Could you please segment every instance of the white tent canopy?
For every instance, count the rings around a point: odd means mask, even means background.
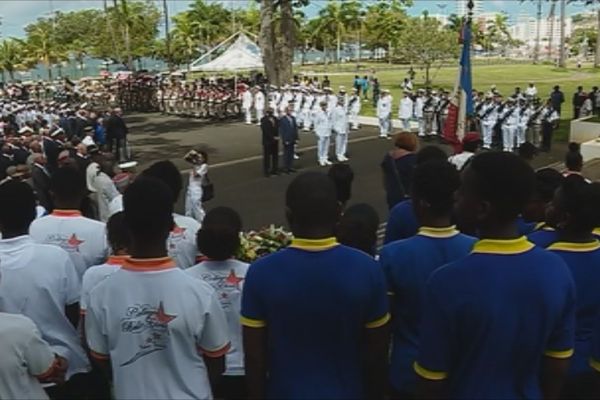
[[[234,71],[256,69],[262,69],[264,65],[262,59],[260,48],[242,32],[239,32],[234,35],[192,63],[191,68],[192,71]],[[221,47],[227,42],[238,36],[234,43],[216,58],[205,63],[202,62],[214,51]]]

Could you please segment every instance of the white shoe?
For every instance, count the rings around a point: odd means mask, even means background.
[[[297,154],[294,154],[294,159],[297,160],[300,158]]]
[[[328,160],[324,160],[325,165],[332,165],[332,162]]]
[[[319,161],[318,164],[320,167],[324,167],[328,165],[323,161]]]

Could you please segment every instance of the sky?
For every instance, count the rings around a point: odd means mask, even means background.
[[[69,11],[90,8],[102,8],[105,0],[0,0],[0,16],[1,20],[0,31],[0,37],[22,37],[24,33],[23,28],[28,24],[35,21],[39,17],[47,15],[53,11]],[[533,16],[535,12],[535,3],[530,1],[522,3],[518,0],[483,0],[484,12],[496,12],[505,11],[513,18],[522,12],[526,12]],[[413,0],[414,5],[408,10],[410,14],[417,15],[426,10],[431,14],[445,13],[449,14],[454,13],[456,0]],[[185,10],[192,1],[188,0],[167,0],[170,14],[172,15]],[[311,4],[305,11],[309,17],[315,15],[326,4],[327,0],[311,0]],[[219,1],[229,7],[244,7],[249,0],[208,0],[212,1]],[[569,15],[578,13],[584,10],[583,6],[569,5],[566,10]],[[548,14],[549,6],[544,4],[544,15]],[[157,5],[162,6],[162,1],[156,0]],[[445,8],[442,13],[440,6],[446,4]],[[109,4],[113,4],[111,0],[107,0]]]

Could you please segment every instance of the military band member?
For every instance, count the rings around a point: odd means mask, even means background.
[[[316,100],[314,90],[312,91],[307,90],[307,92],[304,98],[302,106],[302,121],[303,131],[310,131],[312,124],[312,111],[314,107],[314,104]]]
[[[424,104],[424,93],[425,93],[423,89],[418,89],[417,94],[414,100],[414,116],[417,121],[418,125],[418,135],[421,137],[425,137],[423,112]]]
[[[544,108],[544,105],[542,105],[539,98],[535,98],[531,107],[532,111],[531,115],[529,119],[529,124],[528,141],[536,147],[540,145],[542,129],[542,112]]]
[[[516,148],[520,147],[522,144],[526,142],[527,136],[526,135],[530,117],[532,113],[532,108],[524,98],[519,101],[518,112],[518,121],[516,131]]]
[[[516,99],[512,97],[508,97],[502,111],[498,118],[498,123],[501,127],[503,146],[503,151],[512,152],[515,145],[515,135],[518,119],[518,110],[515,105]]]
[[[425,127],[425,135],[430,136],[435,135],[435,107],[436,105],[435,90],[428,89],[423,104],[423,120]]]
[[[486,96],[486,101],[482,107],[479,115],[480,117],[483,141],[483,148],[488,150],[492,148],[494,127],[496,123],[498,116],[498,111],[499,105],[495,99],[494,95],[489,92]]]
[[[541,113],[542,117],[542,144],[540,150],[546,152],[551,150],[553,132],[560,117],[559,114],[552,105],[552,101],[549,99],[546,104]]]

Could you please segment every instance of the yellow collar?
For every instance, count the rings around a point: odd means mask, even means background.
[[[595,241],[584,243],[562,242],[556,242],[551,245],[546,249],[550,250],[556,250],[574,252],[589,252],[594,251],[600,249],[600,242],[597,240],[593,240]]]
[[[289,247],[302,250],[311,251],[323,251],[328,250],[335,247],[339,245],[339,244],[334,236],[329,238],[321,239],[312,239],[294,238],[291,243]]]
[[[419,235],[432,238],[449,238],[461,233],[457,230],[455,225],[447,227],[440,228],[430,227],[423,226],[419,229],[418,234]]]
[[[530,250],[534,247],[534,244],[530,243],[525,236],[516,239],[508,240],[496,240],[486,239],[475,242],[472,253],[487,254],[514,255],[524,253]]]
[[[600,236],[600,228],[595,228],[592,233],[597,236]]]

